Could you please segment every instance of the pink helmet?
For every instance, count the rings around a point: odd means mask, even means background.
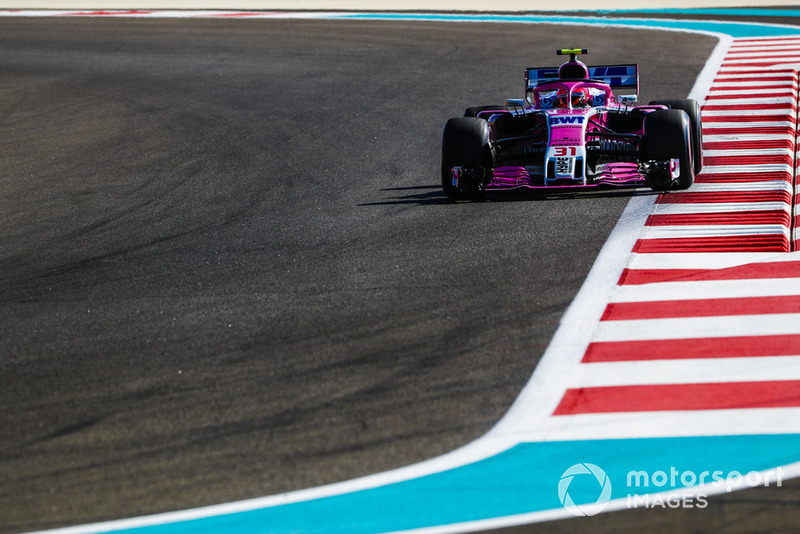
[[[589,92],[586,88],[578,88],[573,91],[571,101],[573,108],[589,107],[591,101],[590,97]]]
[[[553,108],[564,108],[568,107],[568,92],[564,87],[559,88],[553,100]]]

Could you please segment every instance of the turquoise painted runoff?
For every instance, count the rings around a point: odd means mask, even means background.
[[[655,14],[684,15],[713,15],[732,16],[755,17],[800,17],[800,9],[774,9],[752,8],[666,8],[664,9],[655,9],[599,10],[585,11],[591,13],[607,13],[612,14],[629,13],[646,14],[650,13]]]
[[[205,534],[227,532],[242,534],[325,533],[362,534],[402,530],[514,515],[561,508],[558,492],[559,481],[567,468],[579,463],[591,463],[605,471],[612,485],[611,499],[628,499],[629,495],[644,495],[681,489],[696,484],[704,473],[706,482],[711,482],[713,474],[723,480],[737,480],[734,471],[743,475],[795,462],[800,456],[800,434],[785,435],[746,435],[522,443],[502,453],[478,462],[435,474],[371,489],[303,502],[208,518],[123,531],[138,534]],[[601,487],[592,475],[576,476],[568,488],[569,495],[577,505],[597,502]],[[777,478],[771,478],[770,485],[777,485]]]
[[[490,15],[391,13],[359,13],[353,14],[332,15],[333,18],[380,20],[402,20],[501,23],[547,23],[613,26],[627,26],[633,28],[661,29],[668,28],[679,30],[712,32],[731,35],[736,38],[794,35],[800,35],[800,27],[788,26],[777,26],[766,24],[742,22],[678,20],[626,18],[602,18],[598,17],[518,15]]]

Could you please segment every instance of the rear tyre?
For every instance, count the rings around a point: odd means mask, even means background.
[[[489,141],[489,127],[486,120],[473,117],[462,117],[448,120],[443,130],[442,159],[442,186],[444,191],[450,199],[461,200],[476,199],[483,197],[483,188],[491,175],[493,164],[493,157]],[[454,166],[461,169],[457,183],[454,183],[453,170]]]
[[[691,143],[690,122],[688,115],[683,110],[673,109],[652,112],[645,117],[644,124],[644,135],[642,141],[641,157],[645,161],[664,161],[674,158],[680,159],[680,175],[676,184],[672,189],[683,190],[688,189],[694,183],[695,175],[695,168],[693,164],[693,152]]]
[[[701,110],[700,106],[697,101],[690,99],[671,99],[667,100],[659,100],[651,101],[649,105],[664,105],[672,109],[684,110],[690,119],[694,169],[696,175],[701,172],[703,165],[703,140]]]

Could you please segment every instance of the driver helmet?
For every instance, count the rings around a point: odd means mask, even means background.
[[[573,108],[578,108],[589,107],[591,101],[589,93],[586,88],[578,88],[573,91],[571,100]]]
[[[553,99],[553,107],[558,109],[559,108],[568,108],[568,91],[564,88],[559,88],[556,94]]]

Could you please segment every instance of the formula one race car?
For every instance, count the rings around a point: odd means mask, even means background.
[[[645,106],[632,106],[637,99],[639,84],[638,64],[587,67],[576,55],[589,53],[586,49],[557,50],[557,55],[569,55],[571,59],[559,68],[526,68],[525,99],[508,99],[504,105],[469,107],[463,117],[450,119],[444,127],[442,154],[442,181],[444,192],[453,199],[474,199],[491,190],[581,188],[604,185],[615,186],[648,186],[658,191],[688,189],[702,166],[702,127],[699,104],[691,99],[654,101]],[[611,90],[626,90],[633,93],[617,97]]]

